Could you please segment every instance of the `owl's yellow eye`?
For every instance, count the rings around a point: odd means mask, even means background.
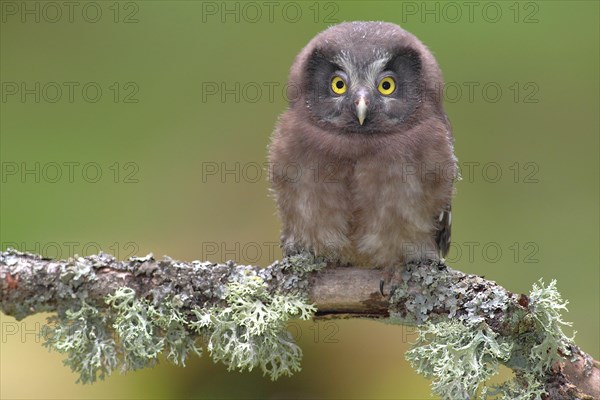
[[[340,78],[342,77],[335,75],[332,79],[331,83],[331,87],[334,93],[340,95],[344,94],[347,90],[347,85],[343,78]]]
[[[391,77],[387,76],[389,77],[384,77],[379,83],[378,88],[379,92],[384,95],[389,95],[394,92],[396,85],[395,80]]]

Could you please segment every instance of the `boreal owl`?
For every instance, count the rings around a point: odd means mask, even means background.
[[[281,239],[285,255],[307,251],[356,266],[394,266],[425,259],[438,259],[446,255],[450,245],[451,211],[450,207],[457,170],[450,124],[443,109],[441,95],[443,82],[439,68],[433,56],[421,41],[395,24],[380,22],[347,22],[331,27],[314,37],[297,56],[291,68],[288,85],[289,106],[278,121],[269,145],[270,184],[283,225]]]

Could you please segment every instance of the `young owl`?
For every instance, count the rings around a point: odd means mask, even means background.
[[[393,266],[424,259],[438,259],[449,251],[451,218],[450,207],[457,170],[450,125],[442,106],[441,92],[443,83],[438,65],[430,52],[416,37],[393,24],[380,22],[349,22],[334,26],[318,34],[297,56],[290,72],[288,88],[289,108],[280,117],[269,145],[270,181],[282,223],[282,245],[286,255],[305,250],[355,266]]]

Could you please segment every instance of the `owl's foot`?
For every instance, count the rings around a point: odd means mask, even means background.
[[[338,267],[345,268],[353,267],[353,264],[349,262],[336,261]]]
[[[292,256],[297,255],[304,252],[305,250],[299,246],[296,245],[292,243],[282,243],[280,246],[282,249],[284,257],[288,257]]]
[[[383,276],[380,282],[380,286],[379,290],[382,296],[387,297],[391,297],[398,288],[398,284],[389,284],[393,282],[397,282],[401,281],[401,274],[404,267],[402,264],[393,264],[387,266],[383,268]],[[385,294],[385,288],[386,282],[389,286],[389,293]]]
[[[386,280],[382,279],[380,281],[380,292],[383,297],[391,297],[397,289],[399,287],[396,285],[392,285],[391,284],[389,293],[387,296],[384,292],[385,281]]]

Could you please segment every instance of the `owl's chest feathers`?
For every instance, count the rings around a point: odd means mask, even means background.
[[[420,172],[415,169],[415,163],[400,159],[392,160],[367,158],[356,160],[338,161],[331,164],[315,182],[315,190],[311,192],[318,197],[327,197],[335,200],[335,205],[331,204],[340,214],[344,214],[348,222],[348,233],[351,234],[359,230],[362,225],[368,224],[375,225],[390,223],[385,221],[400,216],[408,218],[425,198],[424,181],[419,178]],[[322,199],[311,202],[316,208],[330,202]]]
[[[393,160],[366,158],[355,160],[340,160],[316,167],[307,165],[307,169],[320,172],[306,177],[297,183],[296,209],[303,218],[300,227],[293,236],[303,244],[319,253],[333,253],[348,262],[355,263],[379,261],[383,263],[403,259],[404,252],[400,247],[415,243],[427,242],[433,228],[434,205],[427,196],[414,164],[399,157]],[[427,243],[427,251],[431,246]]]

